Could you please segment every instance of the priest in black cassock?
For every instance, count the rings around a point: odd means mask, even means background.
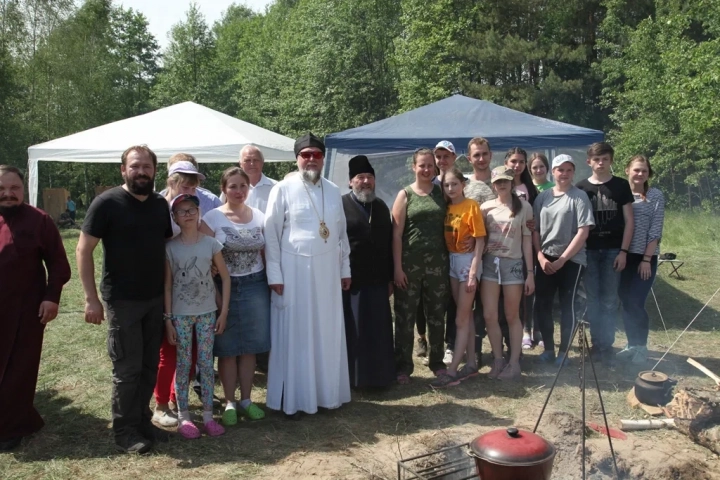
[[[374,169],[365,155],[352,157],[349,163],[350,192],[342,197],[347,224],[347,233],[350,246],[350,262],[352,279],[351,290],[343,292],[343,301],[350,381],[352,388],[385,387],[395,383],[396,377],[394,356],[392,315],[389,300],[393,283],[392,236],[391,216],[387,205],[375,196],[375,180]]]

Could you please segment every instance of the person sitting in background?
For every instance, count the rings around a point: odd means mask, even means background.
[[[543,154],[535,151],[531,156],[529,168],[533,183],[539,192],[542,192],[553,187],[554,185],[553,181],[548,178],[549,164],[547,157]]]
[[[70,216],[68,212],[64,212],[62,213],[61,213],[57,221],[57,225],[60,227],[76,227],[77,225]]]
[[[657,272],[659,249],[663,229],[665,200],[662,192],[658,188],[649,188],[648,181],[653,173],[649,160],[641,155],[636,155],[628,162],[625,172],[628,177],[635,200],[633,204],[634,218],[633,237],[630,246],[625,269],[621,273],[619,293],[622,304],[622,311],[627,339],[627,346],[615,356],[619,359],[631,361],[636,364],[644,364],[647,360],[647,342],[649,331],[649,316],[645,308],[645,304]]]

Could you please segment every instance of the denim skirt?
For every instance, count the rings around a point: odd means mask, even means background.
[[[229,310],[226,327],[222,335],[215,335],[214,350],[214,357],[230,357],[248,354],[256,354],[270,351],[270,294],[265,270],[248,275],[231,277],[231,288]]]

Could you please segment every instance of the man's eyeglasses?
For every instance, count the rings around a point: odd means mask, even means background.
[[[304,159],[305,160],[310,160],[312,159],[317,160],[321,160],[324,158],[324,154],[320,151],[305,151],[299,153],[300,157]]]
[[[198,212],[198,208],[194,207],[187,209],[179,209],[175,211],[175,215],[180,217],[184,217],[190,215],[196,215]]]

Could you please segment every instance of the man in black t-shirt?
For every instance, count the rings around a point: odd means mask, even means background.
[[[153,191],[157,162],[157,156],[146,146],[133,146],[122,154],[121,171],[125,184],[106,191],[94,199],[87,212],[77,247],[77,262],[86,300],[84,321],[98,325],[104,320],[104,310],[97,293],[94,274],[93,251],[102,239],[104,250],[101,294],[107,308],[109,329],[107,347],[113,366],[112,414],[115,442],[119,450],[131,453],[147,453],[155,440],[167,440],[167,433],[152,425],[149,404],[155,385],[160,346],[164,330],[163,319],[163,304],[165,257],[165,241],[172,236],[168,205],[165,199]]]
[[[613,345],[615,338],[615,323],[618,312],[619,301],[618,292],[620,273],[625,267],[628,249],[632,240],[634,223],[632,206],[634,198],[627,180],[614,176],[611,169],[613,161],[614,150],[608,143],[600,142],[590,146],[587,153],[587,162],[593,172],[591,177],[578,183],[577,187],[587,193],[593,208],[595,227],[590,233],[587,242],[587,267],[584,279],[587,301],[587,316],[590,323],[593,356],[600,359],[605,366],[610,367],[614,365]]]

